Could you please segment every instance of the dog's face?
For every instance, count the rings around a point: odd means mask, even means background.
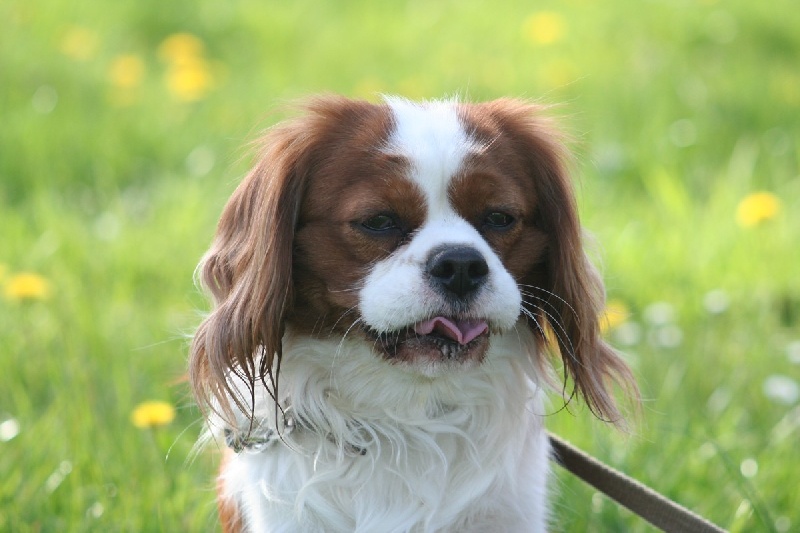
[[[506,334],[520,327],[530,328],[543,346],[551,339],[575,385],[598,415],[616,417],[617,413],[606,387],[607,377],[625,376],[626,369],[598,336],[598,314],[602,305],[602,285],[581,250],[581,231],[558,140],[535,106],[508,100],[472,105],[444,102],[418,104],[393,98],[380,105],[327,97],[310,103],[307,114],[268,133],[258,165],[234,194],[222,216],[216,241],[203,262],[203,279],[216,298],[217,308],[199,329],[193,345],[192,379],[200,399],[226,396],[225,373],[235,368],[253,382],[271,371],[280,352],[284,325],[303,335],[362,337],[386,363],[433,377],[483,363],[494,336]],[[253,361],[263,352],[262,369]]]
[[[527,185],[522,161],[513,159],[514,152],[498,126],[471,124],[455,104],[445,103],[422,105],[391,99],[389,104],[359,116],[360,123],[345,128],[372,132],[368,140],[348,136],[345,130],[334,133],[342,139],[329,163],[310,175],[300,210],[295,240],[295,326],[316,328],[317,332],[362,335],[376,347],[377,355],[414,371],[432,373],[481,362],[490,342],[489,335],[511,330],[523,310],[519,284],[545,253],[545,236],[535,223],[536,205],[534,192]]]

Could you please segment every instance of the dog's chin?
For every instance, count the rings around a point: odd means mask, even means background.
[[[431,377],[449,372],[466,370],[481,365],[489,347],[489,331],[485,332],[463,344],[435,332],[421,334],[415,331],[413,327],[408,327],[398,331],[383,333],[367,332],[374,342],[375,350],[387,361],[410,371]]]

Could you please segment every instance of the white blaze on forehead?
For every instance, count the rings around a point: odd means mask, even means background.
[[[481,152],[481,144],[470,137],[459,118],[457,101],[412,102],[401,98],[386,97],[393,119],[393,130],[384,149],[385,153],[405,158],[409,164],[408,179],[415,183],[425,196],[426,220],[413,234],[413,238],[388,257],[376,263],[366,276],[359,294],[359,309],[364,324],[377,332],[390,332],[420,324],[427,327],[428,321],[440,317],[451,321],[471,319],[486,320],[491,328],[511,329],[520,314],[521,296],[514,280],[478,230],[460,216],[450,204],[447,194],[450,182],[462,169],[468,156]],[[469,316],[449,317],[454,312],[450,304],[432,284],[425,273],[427,261],[432,251],[440,246],[467,245],[480,252],[486,261],[490,275],[470,306]],[[475,334],[467,328],[469,335]]]
[[[411,165],[410,177],[423,191],[428,202],[429,214],[453,213],[447,201],[447,192],[449,181],[461,168],[467,155],[475,149],[474,144],[465,131],[457,112],[457,102],[453,100],[449,101],[436,101],[419,103],[396,97],[384,97],[394,117],[394,130],[388,141],[387,152],[405,157]]]

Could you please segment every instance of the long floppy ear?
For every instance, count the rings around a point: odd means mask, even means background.
[[[294,228],[308,170],[315,129],[310,117],[296,119],[275,127],[263,137],[258,162],[235,191],[224,208],[213,243],[198,267],[200,282],[211,294],[215,307],[196,332],[191,345],[189,372],[192,389],[202,409],[215,409],[226,417],[231,416],[229,398],[246,415],[252,414],[256,382],[269,377],[275,390],[273,365],[280,360],[284,320],[292,301],[292,251]],[[232,371],[249,387],[250,398],[242,398],[242,391],[234,390],[229,378]]]
[[[584,252],[582,233],[572,185],[567,170],[567,154],[560,136],[539,107],[522,102],[505,100],[497,104],[503,126],[516,142],[516,150],[525,153],[527,172],[534,186],[536,210],[534,225],[547,236],[547,244],[544,260],[521,282],[529,296],[526,303],[537,310],[533,314],[538,324],[530,324],[541,336],[541,343],[556,348],[563,360],[566,386],[567,377],[572,379],[577,393],[584,398],[591,411],[598,417],[622,425],[623,419],[613,395],[613,385],[619,385],[626,392],[639,396],[634,379],[628,367],[616,352],[603,340],[600,330],[600,322],[605,300],[605,291],[600,276]]]
[[[605,290],[600,276],[583,251],[581,232],[571,192],[561,178],[557,178],[555,185],[547,194],[554,194],[558,200],[547,208],[542,208],[542,217],[549,220],[547,232],[551,239],[546,262],[545,302],[544,309],[551,309],[546,316],[552,335],[548,342],[556,341],[564,366],[564,371],[573,381],[577,391],[585,400],[589,408],[598,418],[622,425],[623,418],[613,394],[613,386],[618,385],[625,391],[638,397],[635,381],[627,365],[601,335],[600,323],[605,303]]]

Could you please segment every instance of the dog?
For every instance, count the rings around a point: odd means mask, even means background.
[[[189,375],[193,391],[208,420],[210,435],[226,448],[218,484],[220,518],[225,531],[278,532],[545,531],[552,523],[547,494],[550,450],[542,422],[548,413],[544,394],[561,380],[564,397],[581,396],[595,416],[614,423],[623,420],[612,389],[635,387],[628,366],[600,336],[599,322],[604,303],[603,283],[586,256],[563,141],[542,106],[509,98],[471,105],[454,100],[419,102],[388,96],[377,104],[324,95],[304,102],[301,115],[271,128],[262,139],[258,161],[224,207],[213,244],[198,266],[198,276],[215,303],[192,340]],[[561,357],[564,379],[556,379],[549,353]]]

